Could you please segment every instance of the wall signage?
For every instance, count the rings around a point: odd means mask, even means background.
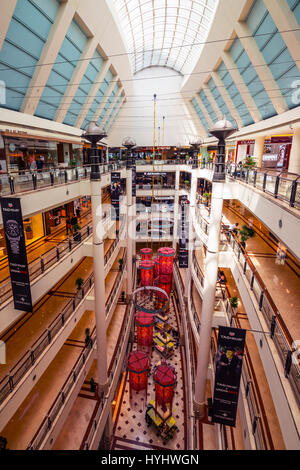
[[[6,241],[8,259],[12,288],[15,309],[30,312],[32,311],[32,302],[27,257],[23,223],[20,199],[16,198],[1,198],[1,205],[3,224]]]
[[[246,330],[228,327],[219,326],[219,331],[217,352],[216,361],[215,382],[212,412],[212,422],[234,427],[235,428],[238,401],[243,358],[246,333]]]

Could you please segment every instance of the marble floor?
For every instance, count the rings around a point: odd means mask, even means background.
[[[85,281],[90,276],[93,271],[93,258],[85,257],[41,299],[34,307],[33,313],[26,314],[4,334],[0,338],[0,339],[6,343],[6,364],[0,366],[0,380],[4,377],[23,356],[47,328],[68,303],[77,290],[75,282],[78,277],[82,277]],[[114,241],[106,238],[105,243],[105,252],[107,252]],[[109,283],[113,282],[114,275],[109,272]]]
[[[257,221],[258,228],[263,232],[256,231],[256,236],[248,240],[246,246],[247,253],[261,277],[273,300],[287,327],[292,337],[296,339],[300,337],[300,268],[295,265],[295,260],[289,260],[283,265],[276,264],[276,255],[277,245],[265,235],[265,228]],[[224,216],[224,224],[227,220],[232,224],[238,222],[240,226],[245,225],[245,219],[234,211],[228,206],[224,206],[223,212]],[[256,223],[253,215],[252,220]]]
[[[148,385],[147,398],[144,392],[137,393],[133,392],[130,400],[129,387],[129,377],[127,373],[122,395],[120,406],[114,426],[114,430],[111,445],[111,450],[126,449],[130,450],[139,449],[162,449],[183,450],[187,448],[186,445],[187,434],[185,415],[185,384],[182,367],[181,346],[175,349],[174,355],[166,361],[171,364],[175,368],[177,375],[177,383],[174,396],[172,412],[178,430],[172,439],[164,444],[152,424],[148,429],[145,418],[146,406],[150,401],[155,399],[155,386],[153,380],[153,375],[151,370],[148,380]],[[170,303],[170,312],[169,316],[170,322],[174,328],[178,329],[178,321],[175,307],[174,300]],[[149,352],[151,355],[151,365],[152,367],[163,358],[155,349]],[[137,348],[137,344],[134,342],[133,350]]]
[[[15,450],[23,450],[27,448],[53,403],[75,364],[84,347],[85,331],[87,327],[92,331],[95,326],[95,314],[91,311],[86,311],[68,339],[30,393],[26,398],[2,432],[8,440],[8,448]],[[118,337],[126,307],[122,304],[117,306],[111,321],[107,332],[108,338],[108,360],[109,362],[114,352],[115,344],[114,338]],[[118,256],[112,268],[106,279],[106,302],[108,299],[118,273]],[[87,407],[92,411],[94,410],[90,403]],[[119,257],[124,252],[122,248],[119,253]],[[95,400],[95,396],[91,398]]]

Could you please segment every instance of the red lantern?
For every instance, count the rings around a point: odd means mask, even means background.
[[[152,260],[152,249],[148,248],[144,248],[140,250],[141,258],[142,261],[147,260]]]
[[[157,411],[157,405],[161,406],[163,413],[169,408],[172,415],[172,406],[174,391],[176,384],[177,378],[175,370],[169,366],[165,364],[161,364],[156,370],[153,377],[155,384],[155,406]]]
[[[175,253],[175,249],[167,247],[162,248],[158,249],[160,268],[160,274],[172,274],[173,272],[173,266]]]
[[[153,285],[154,273],[154,263],[153,261],[145,260],[140,263],[141,271],[141,285],[142,287],[147,286],[151,286]]]
[[[148,375],[150,368],[150,361],[146,353],[142,351],[135,351],[129,354],[129,355],[127,364],[129,373],[129,375],[130,399],[132,394],[132,390],[138,392],[146,389],[146,395],[147,397]]]
[[[138,346],[140,346],[151,347],[153,343],[153,329],[154,323],[153,314],[148,313],[139,311],[136,316],[137,334],[137,342]]]

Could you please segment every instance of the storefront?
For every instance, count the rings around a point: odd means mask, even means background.
[[[236,154],[236,158],[235,163],[243,162],[248,156],[253,156],[254,154],[255,140],[243,140],[237,142]]]
[[[267,169],[265,168],[274,169],[287,170],[288,168],[293,136],[291,135],[284,136],[274,136],[265,140],[264,147],[264,151],[262,159],[262,168]]]
[[[226,161],[230,163],[234,163],[235,162],[236,150],[236,142],[229,142],[227,143],[226,144],[226,150],[225,148],[226,156]]]
[[[59,166],[76,166],[81,164],[82,160],[82,145],[79,143],[55,140],[55,138],[45,138],[31,135],[25,132],[7,131],[0,134],[0,156],[2,171],[22,171],[30,169],[43,170]]]

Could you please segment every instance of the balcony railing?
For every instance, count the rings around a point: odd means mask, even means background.
[[[283,366],[286,378],[288,379],[299,406],[300,406],[300,370],[298,361],[293,359],[293,353],[295,352],[293,339],[271,296],[255,268],[250,259],[237,240],[233,235],[228,234],[228,242],[234,252],[237,262],[242,269],[251,291],[252,291],[257,302],[259,310],[261,311],[268,327],[271,337],[275,345]]]
[[[92,235],[92,225],[91,223],[86,226],[71,236],[60,242],[55,246],[37,259],[33,260],[28,266],[29,270],[30,282],[46,272],[49,268],[61,260],[62,257],[71,252],[80,244]],[[0,304],[2,304],[12,296],[12,289],[10,277],[9,277],[0,282]],[[107,225],[111,220],[110,214],[106,214],[105,218],[103,218],[103,224]],[[113,247],[111,247],[105,258],[107,260],[111,253]]]
[[[40,426],[36,434],[27,448],[27,450],[38,450],[41,446],[46,437],[51,431],[56,418],[65,405],[69,398],[79,375],[86,366],[86,365],[94,351],[93,347],[96,339],[96,327],[94,327],[91,336],[91,340],[85,347],[81,353],[75,365],[72,369],[65,383],[56,398],[47,415]],[[124,274],[126,265],[126,257],[124,253],[124,263],[115,281],[114,286],[109,296],[109,300],[106,305],[106,315],[107,317],[111,306],[116,299],[116,294],[122,278]],[[123,323],[126,323],[127,311]],[[120,344],[116,343],[116,348],[118,348]]]
[[[268,422],[264,418],[264,414],[260,405],[259,398],[260,394],[250,357],[246,347],[242,371],[242,379],[249,412],[252,425],[252,432],[256,445],[256,450],[266,450],[271,448],[268,446],[266,437],[269,433],[269,429]],[[219,288],[220,293],[218,301],[219,300],[223,301],[223,306],[228,318],[230,324],[238,328],[240,326],[236,324],[235,315],[230,303],[230,297],[227,289],[220,285]],[[192,315],[197,328],[198,333],[200,333],[201,324],[197,314],[193,299],[192,291],[191,289],[190,296]],[[204,278],[194,253],[193,260],[193,265],[196,273],[200,273],[201,277],[200,280]],[[211,351],[214,365],[215,365],[216,353],[216,345],[212,338],[212,349]]]
[[[93,288],[94,276],[93,272],[84,283],[82,287],[67,304],[62,311],[53,321],[47,329],[23,356],[13,368],[8,375],[4,377],[0,383],[0,405],[14,389],[27,372],[33,367],[42,353],[49,345],[64,326],[69,317],[71,316],[90,290]],[[106,306],[106,314],[108,314],[111,305],[114,300],[113,296],[117,290],[118,284],[115,284],[110,301]],[[112,255],[118,244],[120,239],[116,238],[110,250],[110,256]],[[121,233],[126,224],[124,219],[120,232]],[[124,267],[117,276],[120,277],[123,272]],[[125,268],[126,258],[124,258],[123,265]]]
[[[53,169],[45,171],[24,171],[0,174],[0,194],[2,197],[25,192],[33,191],[50,187],[71,183],[89,178],[91,170],[90,166],[85,166],[85,167],[57,169]],[[125,165],[124,161],[117,164],[108,164],[100,166],[100,173],[105,174],[122,169]]]
[[[242,181],[247,184],[261,190],[266,193],[286,202],[292,207],[300,209],[300,175],[290,173],[286,171],[261,169],[262,168],[255,168],[249,169],[243,168],[237,167],[232,167],[227,170],[229,176]]]

